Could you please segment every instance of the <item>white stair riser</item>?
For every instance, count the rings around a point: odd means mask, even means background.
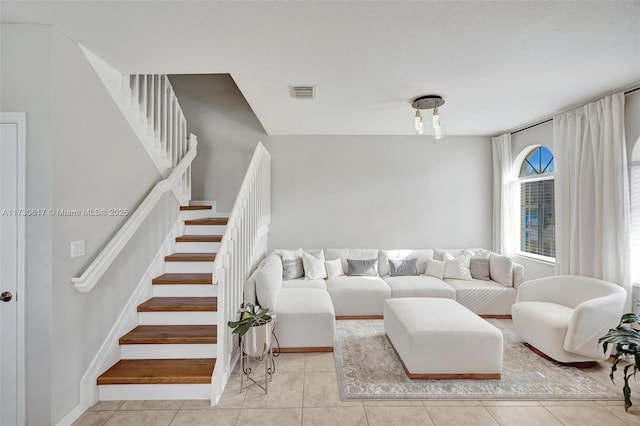
[[[215,214],[214,213],[213,210],[185,210],[180,212],[180,217],[184,220],[202,219],[203,218],[216,217],[211,215]]]
[[[151,385],[145,384],[138,384],[130,385],[102,385],[98,386],[99,400],[103,401],[118,400],[172,400],[203,399],[207,400],[211,398],[211,384],[155,384]]]
[[[134,345],[121,345],[121,359],[173,359],[196,358],[214,358],[216,355],[216,344],[138,344]]]
[[[174,285],[153,285],[153,297],[213,297],[217,296],[217,285],[193,285],[178,284]]]
[[[213,273],[213,262],[169,262],[165,261],[165,273]]]
[[[217,324],[217,312],[192,312],[194,311],[178,312],[173,311],[171,312],[138,312],[139,325],[209,325]]]
[[[227,225],[185,225],[185,235],[224,235],[225,230]]]
[[[175,253],[215,253],[219,250],[220,246],[220,242],[177,242],[175,246]]]

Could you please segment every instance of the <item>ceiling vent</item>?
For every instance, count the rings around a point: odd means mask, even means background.
[[[305,86],[301,85],[294,85],[289,87],[291,96],[295,99],[315,99],[315,93],[316,85],[309,85]]]

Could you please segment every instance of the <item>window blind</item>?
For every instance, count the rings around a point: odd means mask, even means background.
[[[520,237],[520,251],[555,258],[555,235],[554,182],[553,178],[544,180],[527,181],[521,183],[521,198]]]

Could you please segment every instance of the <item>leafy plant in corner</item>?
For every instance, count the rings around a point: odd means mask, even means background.
[[[614,373],[617,371],[618,363],[623,360],[629,360],[631,363],[625,366],[623,372],[624,381],[623,392],[625,400],[625,410],[627,411],[632,406],[631,397],[631,390],[629,384],[630,377],[635,376],[640,367],[640,330],[632,327],[634,325],[640,328],[640,315],[633,313],[626,313],[622,315],[620,322],[617,327],[609,330],[606,335],[599,339],[599,343],[604,342],[603,346],[605,354],[609,344],[615,344],[616,351],[614,355],[615,358],[611,368],[610,378],[614,383]],[[640,307],[640,300],[635,300],[636,305]]]
[[[227,325],[233,329],[231,334],[237,334],[242,337],[252,326],[259,326],[268,323],[272,318],[268,310],[252,303],[249,303],[239,310],[240,317],[240,321],[229,321]]]

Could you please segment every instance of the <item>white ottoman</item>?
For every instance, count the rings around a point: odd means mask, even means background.
[[[408,376],[413,379],[500,379],[503,359],[503,337],[501,331],[477,315],[453,300],[441,298],[393,298],[385,301],[384,310],[384,324],[385,332],[399,357]]]

